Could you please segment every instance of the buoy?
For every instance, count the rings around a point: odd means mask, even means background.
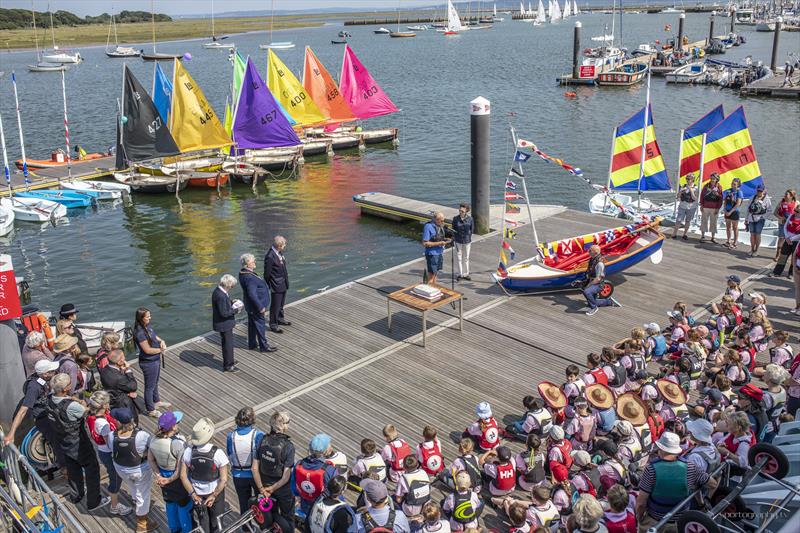
[[[564,93],[564,96],[568,98],[574,98],[577,96],[576,92],[568,91]]]
[[[187,52],[183,55],[183,59],[187,61],[191,61],[192,59],[192,57],[191,53]]]
[[[671,26],[670,24],[666,24],[664,28],[664,31],[669,31],[671,30]]]
[[[128,117],[123,115],[122,117],[121,115],[121,122],[123,125],[128,123]]]

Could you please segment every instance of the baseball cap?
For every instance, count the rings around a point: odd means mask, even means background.
[[[643,327],[647,330],[658,331],[659,333],[661,329],[658,323],[653,322],[649,323],[643,324]]]
[[[34,368],[37,375],[42,375],[47,373],[58,369],[60,365],[56,362],[47,359],[43,359],[36,362]]]
[[[309,449],[313,452],[323,452],[327,450],[329,446],[331,441],[331,437],[329,435],[322,433],[313,436],[309,444]]]
[[[183,417],[183,413],[179,411],[167,411],[160,416],[158,420],[159,429],[167,431],[173,428],[181,421]]]
[[[367,478],[361,481],[360,485],[368,501],[372,503],[380,503],[388,498],[388,491],[385,484],[377,480]]]
[[[726,280],[732,281],[736,283],[741,283],[741,281],[740,277],[734,274],[727,276]]]
[[[132,411],[128,408],[115,408],[110,410],[110,415],[119,422],[123,424],[128,424],[133,420]]]

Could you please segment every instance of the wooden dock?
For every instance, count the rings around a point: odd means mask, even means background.
[[[562,383],[566,364],[584,365],[586,354],[627,336],[631,328],[653,320],[666,325],[666,313],[678,299],[699,310],[720,297],[726,276],[734,272],[743,279],[745,289],[766,292],[774,327],[789,330],[795,343],[800,329],[796,316],[786,313],[793,306],[791,282],[783,278],[763,278],[772,251],[750,259],[744,249],[732,252],[720,246],[669,240],[664,243],[664,259],[658,266],[647,261],[614,278],[622,308],[604,308],[590,318],[579,310],[585,303],[577,291],[531,296],[506,296],[490,279],[497,266],[501,239],[497,232],[475,239],[472,249],[472,282],[457,283],[456,290],[464,294],[464,330],[458,331],[458,313],[448,305],[430,314],[427,349],[421,347],[420,315],[413,312],[394,312],[391,333],[387,329],[386,295],[423,279],[424,260],[420,258],[289,304],[285,313],[294,325],[268,337],[280,350],[267,354],[247,350],[245,325],[239,324],[235,331],[235,355],[240,373],[223,375],[218,334],[207,333],[169,347],[160,383],[161,397],[186,414],[181,428],[186,434],[200,417],[210,417],[216,424],[215,444],[224,447],[225,433],[234,427],[234,416],[241,407],[252,406],[258,415],[258,426],[265,429],[269,415],[277,408],[291,412],[290,432],[301,455],[312,434],[322,431],[332,435],[333,445],[353,461],[361,439],[368,436],[380,443],[383,424],[393,423],[410,443],[419,442],[425,424],[437,426],[447,464],[456,456],[455,442],[473,418],[476,403],[489,400],[497,419],[509,424],[522,413],[521,399],[542,379]],[[536,222],[541,240],[566,238],[620,225],[618,220],[571,210],[563,210]],[[106,510],[90,516],[82,506],[73,509],[88,531],[132,531],[134,517],[112,517]],[[523,226],[514,245],[520,260],[534,253],[531,231]],[[163,502],[156,488],[151,512],[166,532]],[[488,506],[483,520],[488,528],[502,527]],[[236,509],[235,491],[229,483],[226,501]],[[197,305],[208,305],[210,294],[197,294]],[[56,481],[53,488],[65,494],[64,481]],[[449,250],[443,260],[448,274],[451,262]],[[153,420],[144,419],[145,429],[153,430]],[[449,274],[439,279],[449,287]],[[522,444],[510,444],[516,453]]]
[[[796,72],[792,79],[793,87],[787,86],[783,87],[784,75],[779,72],[775,76],[758,80],[746,85],[740,89],[740,94],[747,96],[763,96],[787,98],[800,98],[800,72]]]
[[[29,170],[29,178],[30,184],[26,186],[22,172],[11,173],[11,191],[58,188],[60,182],[69,178],[68,170],[66,166]],[[107,156],[101,158],[83,161],[74,161],[71,166],[71,179],[79,181],[109,177],[115,169],[115,156]],[[6,187],[0,190],[0,197],[7,196],[11,193]]]

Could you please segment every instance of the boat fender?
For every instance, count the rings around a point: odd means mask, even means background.
[[[564,93],[564,96],[568,98],[574,98],[577,96],[576,92],[568,91]]]

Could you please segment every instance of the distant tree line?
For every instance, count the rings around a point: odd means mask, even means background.
[[[76,26],[103,23],[108,23],[111,17],[107,12],[97,16],[88,16],[82,18],[68,11],[60,10],[52,13],[52,19],[54,27],[67,26]],[[32,15],[30,10],[20,9],[8,9],[0,8],[0,30],[24,29],[32,27]],[[151,21],[151,13],[146,11],[122,11],[114,17],[117,23],[126,23],[147,22]],[[36,22],[37,27],[44,28],[50,28],[50,12],[35,12]],[[171,17],[165,14],[155,14],[155,21],[160,22],[166,22],[173,21]]]

